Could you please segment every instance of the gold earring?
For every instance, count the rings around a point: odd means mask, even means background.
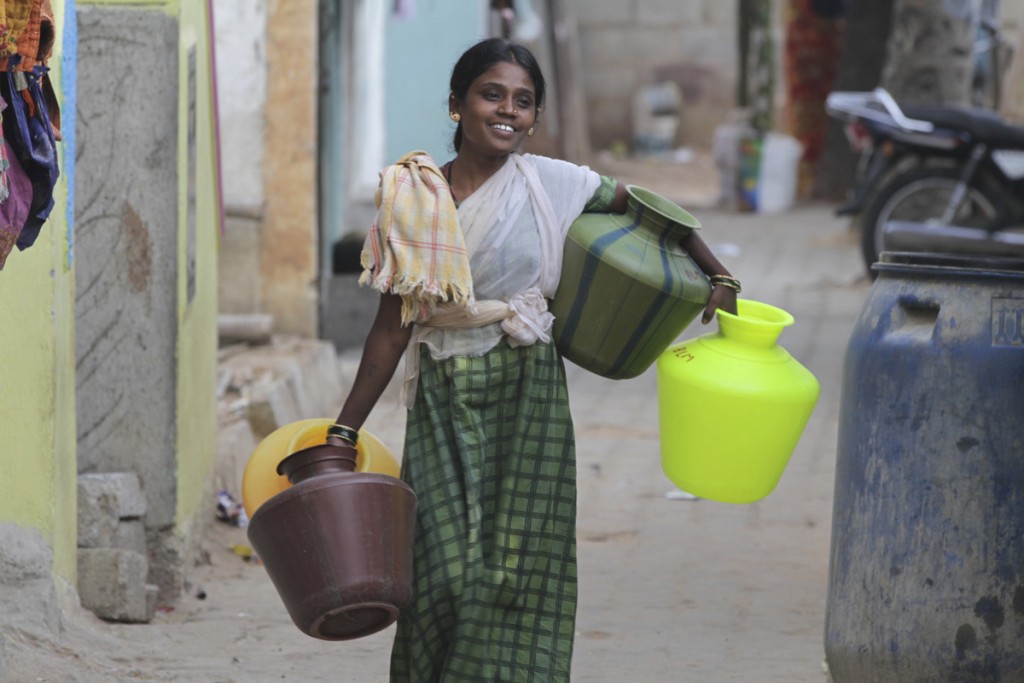
[[[527,134],[529,136],[533,136],[536,128],[532,127],[528,129]]]
[[[450,114],[449,115],[452,121],[458,123],[461,119],[461,117],[459,113],[455,112],[450,112]]]

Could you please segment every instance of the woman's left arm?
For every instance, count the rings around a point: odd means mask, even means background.
[[[717,258],[695,230],[690,230],[680,243],[681,247],[686,250],[697,265],[709,277],[717,275],[724,276],[731,279],[731,274]],[[735,288],[719,283],[713,283],[713,289],[702,317],[702,324],[710,323],[719,308],[729,313],[737,314]],[[616,185],[614,197],[609,213],[626,213],[628,195],[625,185],[620,182]]]
[[[703,272],[710,277],[720,275],[731,279],[731,275],[695,230],[691,230],[680,243]],[[707,325],[713,318],[715,313],[719,308],[734,315],[737,313],[736,300],[737,293],[736,289],[720,282],[712,281],[712,291],[702,317],[702,323]],[[734,281],[737,289],[739,281]]]

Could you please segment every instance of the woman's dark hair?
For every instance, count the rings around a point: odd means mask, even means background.
[[[490,38],[479,42],[465,51],[454,66],[450,81],[450,93],[458,101],[464,100],[472,83],[482,74],[500,62],[514,63],[522,67],[528,74],[533,82],[535,93],[535,107],[538,111],[542,108],[545,94],[545,80],[537,60],[528,48],[520,44],[511,42],[501,38]],[[457,153],[462,143],[462,124],[458,123],[453,140],[454,149]]]

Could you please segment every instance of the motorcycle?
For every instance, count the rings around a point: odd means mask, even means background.
[[[862,255],[869,271],[882,251],[919,251],[981,255],[1024,256],[1024,128],[1012,126],[989,110],[955,105],[900,106],[886,89],[878,88],[871,92],[832,92],[825,103],[828,114],[844,122],[846,135],[852,149],[860,154],[851,200],[836,211],[840,215],[852,215],[859,230]]]

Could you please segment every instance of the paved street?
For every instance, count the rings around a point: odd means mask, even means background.
[[[570,366],[570,390],[577,429],[580,491],[579,544],[581,591],[573,681],[588,683],[643,681],[795,683],[824,683],[822,640],[841,364],[846,342],[867,288],[852,236],[827,206],[806,206],[778,215],[754,215],[695,208],[704,225],[704,237],[745,285],[743,296],[780,306],[794,314],[797,323],[782,334],[780,344],[819,377],[822,396],[777,490],[765,500],[749,506],[668,497],[674,488],[660,471],[655,369],[634,380],[614,382]],[[103,681],[140,680],[267,683],[271,681],[385,681],[392,630],[352,642],[326,643],[303,636],[291,623],[262,567],[234,555],[229,546],[248,543],[242,530],[217,523],[208,542],[211,564],[201,568],[191,594],[148,626],[103,624],[84,616],[67,620],[67,646],[52,653],[46,671],[27,681]],[[400,448],[404,421],[392,395],[379,406],[366,426],[396,450]],[[684,336],[706,333],[697,322]],[[346,367],[353,368],[357,355],[346,355]]]
[[[607,381],[577,371],[573,376],[581,484],[580,535],[583,597],[575,671],[578,681],[809,682],[824,680],[822,638],[839,392],[845,343],[867,288],[846,227],[823,208],[806,208],[776,217],[704,213],[705,239],[725,256],[735,244],[740,252],[724,261],[744,283],[744,296],[782,307],[795,315],[796,324],[783,333],[779,343],[820,379],[822,396],[778,488],[766,500],[749,506],[666,498],[672,488],[659,470],[654,373],[610,387]],[[703,333],[698,323],[683,336]]]

